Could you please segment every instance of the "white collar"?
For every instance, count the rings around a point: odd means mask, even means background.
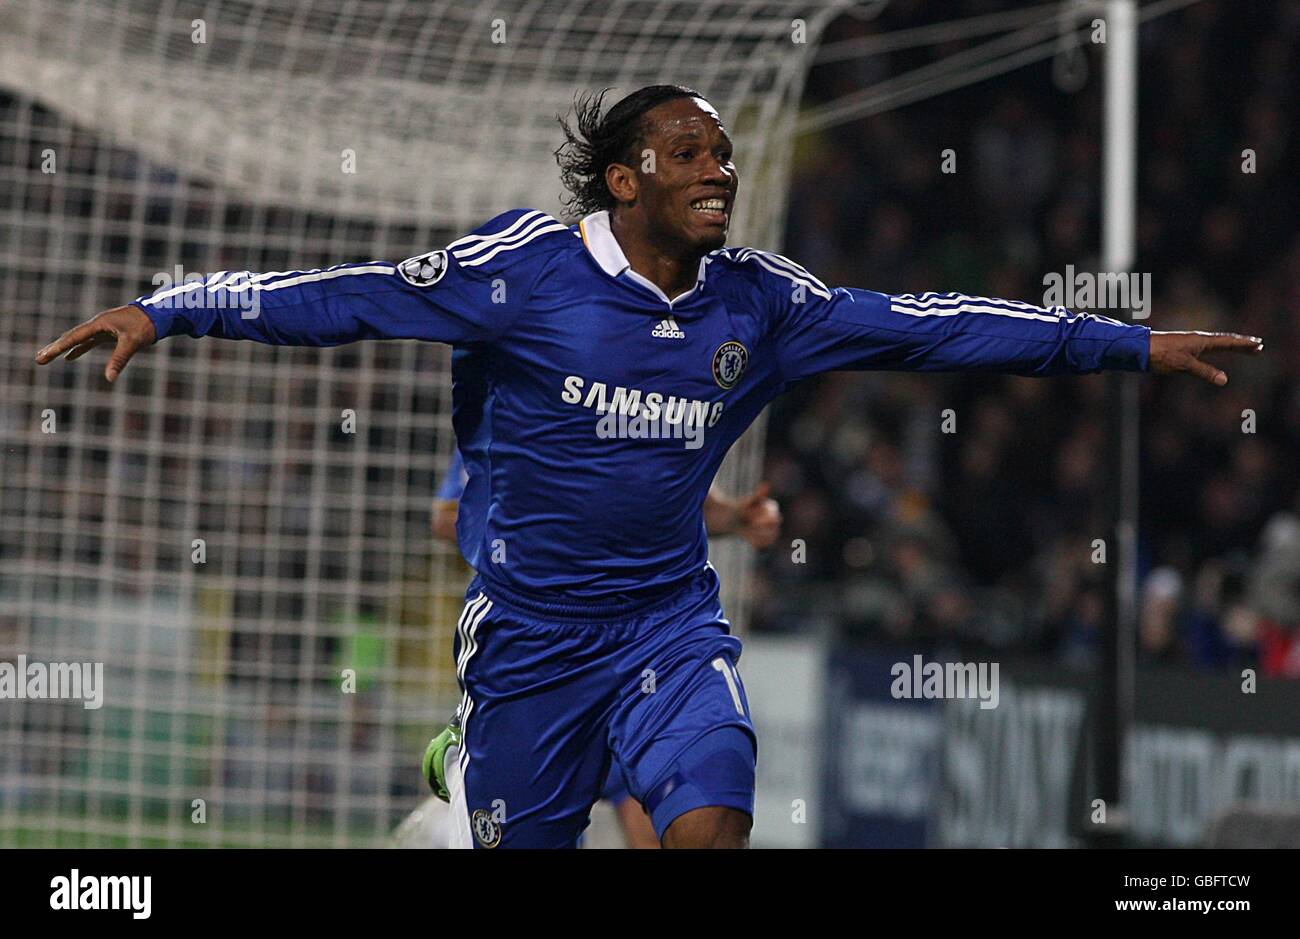
[[[655,293],[662,301],[670,306],[685,299],[693,294],[704,280],[707,266],[707,258],[701,258],[695,286],[670,301],[659,286],[632,269],[622,249],[612,231],[608,211],[602,210],[585,216],[579,223],[579,232],[587,249],[602,269],[610,276],[616,278],[623,274]]]

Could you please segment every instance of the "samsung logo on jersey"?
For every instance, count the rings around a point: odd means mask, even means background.
[[[570,375],[565,378],[561,398],[567,404],[580,405],[602,414],[609,413],[640,419],[647,422],[661,422],[667,425],[699,428],[715,426],[722,413],[725,402],[698,400],[617,386],[610,390],[605,382],[592,382],[589,386],[582,376]]]

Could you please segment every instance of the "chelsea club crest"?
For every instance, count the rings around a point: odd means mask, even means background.
[[[730,390],[739,381],[745,370],[748,360],[748,351],[739,341],[731,340],[720,345],[712,359],[712,373],[717,384],[725,390]]]
[[[474,812],[471,819],[471,826],[476,839],[486,848],[494,848],[499,845],[502,837],[502,829],[491,813],[483,809],[479,809]]]

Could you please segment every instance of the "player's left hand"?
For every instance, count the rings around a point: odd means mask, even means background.
[[[1257,354],[1263,352],[1263,339],[1225,332],[1152,332],[1150,336],[1149,367],[1151,372],[1165,374],[1185,371],[1218,386],[1227,385],[1228,377],[1224,371],[1199,359],[1205,353],[1223,351]]]
[[[763,549],[774,543],[779,534],[782,518],[779,504],[773,499],[769,497],[770,487],[768,483],[764,482],[758,485],[752,493],[737,500],[736,509],[738,522],[738,533],[743,537],[756,549]]]

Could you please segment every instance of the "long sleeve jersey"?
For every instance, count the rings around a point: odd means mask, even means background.
[[[463,555],[489,587],[544,602],[581,604],[651,596],[691,577],[708,563],[702,504],[725,453],[767,404],[793,382],[830,370],[993,371],[1036,377],[1148,368],[1149,329],[1059,307],[949,293],[893,294],[827,285],[781,255],[743,247],[722,247],[700,259],[695,287],[672,299],[631,268],[602,211],[569,226],[538,210],[517,209],[499,215],[462,239],[404,261],[345,264],[319,270],[263,273],[227,272],[134,301],[152,319],[159,338],[178,335],[248,339],[272,344],[330,346],[366,339],[412,339],[449,343],[453,348],[453,425],[468,476],[456,530]]]

